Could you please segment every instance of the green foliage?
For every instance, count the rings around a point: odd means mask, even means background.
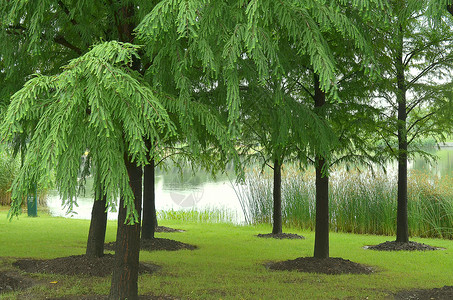
[[[75,202],[81,155],[89,148],[104,192],[107,196],[111,205],[118,196],[124,197],[131,213],[128,217],[129,221],[135,222],[138,217],[135,212],[124,159],[130,160],[139,166],[147,163],[148,150],[145,144],[145,139],[156,145],[174,133],[174,127],[166,111],[155,94],[147,85],[140,82],[140,75],[127,67],[137,55],[137,47],[130,44],[114,42],[107,42],[94,47],[88,53],[70,62],[60,74],[52,76],[38,75],[26,83],[24,87],[13,96],[1,129],[2,135],[7,142],[12,141],[16,135],[21,133],[28,124],[36,124],[21,170],[13,185],[13,202],[11,214],[17,215],[21,203],[30,190],[32,183],[37,181],[55,167],[57,188],[70,209]],[[158,150],[150,149],[152,155]]]
[[[9,205],[11,202],[11,193],[10,189],[13,181],[18,171],[19,167],[19,163],[18,159],[15,159],[3,153],[0,157],[0,205]]]
[[[294,55],[308,56],[309,64],[320,77],[322,88],[333,96],[336,96],[336,63],[325,33],[332,28],[342,37],[350,39],[358,50],[368,53],[371,49],[357,27],[339,7],[349,7],[349,3],[342,1],[290,1],[278,2],[266,0],[246,2],[242,0],[233,1],[181,1],[162,1],[147,15],[143,19],[136,29],[138,39],[145,43],[148,55],[155,57],[149,70],[154,75],[172,69],[174,86],[178,91],[179,97],[187,102],[191,99],[193,81],[203,81],[208,87],[225,85],[225,94],[219,96],[224,97],[231,131],[235,132],[240,113],[241,101],[239,86],[244,75],[239,73],[244,70],[238,67],[244,59],[249,59],[256,67],[255,75],[263,85],[266,78],[272,77],[278,81],[288,74],[281,67],[286,62],[281,61],[280,52],[287,51],[280,46],[281,40],[289,40],[288,44]],[[370,7],[384,7],[385,1],[355,1],[352,5],[360,10],[365,10]],[[169,85],[163,80],[168,78],[158,74],[154,84],[165,88]],[[204,75],[191,78],[194,70],[204,70]],[[222,20],[220,27],[218,20]]]

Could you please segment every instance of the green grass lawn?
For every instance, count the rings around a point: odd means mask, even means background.
[[[314,233],[287,229],[283,231],[304,235],[306,240],[273,240],[256,238],[256,234],[270,232],[271,228],[266,226],[238,226],[227,224],[206,224],[161,220],[160,225],[187,230],[182,233],[158,233],[157,237],[168,238],[199,246],[199,250],[185,250],[173,252],[141,252],[140,257],[141,262],[151,262],[162,266],[161,270],[151,275],[141,275],[139,279],[139,294],[168,295],[184,299],[363,299],[384,299],[394,292],[406,289],[440,287],[453,284],[453,241],[447,240],[414,238],[415,241],[446,248],[446,250],[426,252],[377,252],[363,249],[363,245],[371,245],[394,239],[392,237],[331,233],[330,239],[331,255],[375,267],[378,271],[371,275],[327,275],[292,272],[268,271],[262,264],[268,261],[292,259],[303,256],[311,256],[313,251]],[[51,258],[83,254],[90,221],[49,217],[42,213],[37,218],[21,217],[10,222],[6,218],[6,211],[1,211],[0,216],[0,271],[10,271],[14,269],[10,264],[18,257]],[[42,295],[42,299],[75,295],[108,294],[111,277],[99,278],[21,273],[37,280],[38,284],[24,291],[1,295],[0,299],[23,299],[36,294]],[[116,233],[116,221],[108,221],[106,241],[114,241]]]

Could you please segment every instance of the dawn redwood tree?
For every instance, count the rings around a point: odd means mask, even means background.
[[[393,14],[390,19],[390,26],[382,30],[383,44],[379,57],[382,72],[382,76],[376,85],[376,96],[380,100],[378,106],[383,109],[379,134],[387,150],[382,152],[398,160],[398,185],[396,227],[396,242],[407,243],[409,239],[407,203],[407,187],[408,159],[415,154],[423,155],[427,160],[432,157],[423,149],[422,138],[428,137],[433,138],[438,142],[445,139],[445,134],[451,131],[451,90],[453,86],[450,74],[453,69],[453,35],[451,29],[453,22],[451,17],[442,17],[434,26],[425,15],[428,6],[426,1],[405,0],[394,2],[393,7]]]
[[[251,160],[251,163],[262,162],[262,168],[267,166],[273,170],[273,191],[272,234],[282,234],[282,167],[284,162],[304,163],[306,159],[305,153],[299,149],[305,149],[310,145],[319,145],[319,152],[327,153],[335,137],[326,121],[315,114],[296,94],[295,80],[291,80],[291,76],[300,77],[298,68],[301,64],[290,50],[291,46],[287,44],[287,51],[280,51],[279,56],[280,62],[285,61],[284,65],[286,76],[279,80],[271,77],[266,78],[266,85],[261,84],[260,80],[256,75],[257,71],[249,60],[242,61],[244,77],[247,84],[241,87],[242,104],[241,115],[242,133],[239,145],[246,162]],[[286,42],[280,36],[279,43],[281,45]],[[312,135],[308,132],[316,132],[317,136]]]
[[[22,199],[31,189],[30,183],[36,180],[53,168],[55,169],[56,182],[60,193],[70,205],[76,195],[77,180],[80,167],[80,157],[86,149],[90,149],[102,187],[108,201],[119,198],[120,203],[118,243],[123,246],[117,249],[117,263],[112,281],[111,298],[137,298],[137,282],[141,202],[141,168],[147,161],[148,150],[145,146],[145,139],[157,142],[174,132],[174,127],[165,110],[152,90],[140,82],[140,76],[128,67],[138,55],[136,46],[115,42],[108,42],[94,47],[86,54],[70,62],[61,74],[50,76],[38,75],[27,82],[23,88],[14,94],[1,129],[4,141],[9,141],[31,119],[38,118],[36,128],[31,140],[21,169],[13,185],[11,215],[19,214]]]
[[[316,7],[308,7],[299,2],[280,3],[264,1],[254,1],[249,3],[247,10],[251,13],[248,17],[247,28],[252,28],[260,38],[253,36],[244,38],[246,47],[245,54],[240,57],[248,56],[256,66],[256,72],[265,87],[270,86],[267,76],[277,80],[283,77],[283,81],[291,83],[298,75],[302,77],[307,70],[314,72],[316,89],[315,94],[316,111],[322,111],[327,97],[335,102],[338,97],[336,82],[337,74],[336,58],[333,49],[337,42],[328,32],[334,32],[334,36],[338,39],[347,39],[354,45],[359,53],[369,53],[369,46],[355,22],[344,14],[344,10],[338,9],[342,4],[333,2],[323,6],[318,3]],[[298,140],[299,145],[300,157],[315,153],[317,157],[319,190],[317,200],[317,206],[315,252],[315,258],[328,258],[328,241],[329,218],[328,213],[328,178],[326,174],[329,167],[325,165],[331,155],[322,151],[322,131],[307,129],[307,135],[311,135],[312,139]],[[304,59],[306,69],[300,68],[285,74],[287,64],[296,64]],[[364,8],[360,5],[373,5],[377,3],[370,1],[357,3],[357,10]],[[283,43],[279,35],[288,37],[290,43]],[[319,42],[318,48],[319,52],[312,53],[315,42]],[[291,53],[283,60],[280,54],[284,51]],[[327,83],[325,79],[326,73],[331,74],[332,78]],[[321,62],[326,62],[330,62],[319,69]],[[279,102],[275,100],[276,108],[281,109]],[[277,47],[270,42],[266,43],[262,40],[276,42]],[[370,62],[365,55],[364,65]],[[264,106],[261,101],[258,105],[258,110]],[[277,139],[277,146],[285,145]],[[244,76],[244,82],[248,83],[250,79]],[[284,118],[283,125],[291,122]],[[294,62],[294,57],[301,57]],[[323,12],[317,11],[321,7]],[[308,26],[311,31],[306,32]],[[262,44],[258,46],[258,40]],[[312,45],[307,41],[313,41]],[[294,133],[294,129],[288,131]],[[250,44],[252,40],[255,44]],[[275,46],[278,50],[271,47]]]
[[[154,96],[145,105],[128,107],[137,111],[125,111],[135,115],[139,110],[149,123],[142,128],[136,124],[123,129],[127,134],[130,129],[134,132],[123,138],[127,141],[115,145],[122,148],[121,165],[118,154],[115,160],[110,159],[108,149],[99,156],[92,158],[96,163],[96,172],[101,172],[99,182],[103,192],[94,198],[101,199],[106,195],[108,203],[112,203],[120,194],[120,210],[126,210],[126,213],[120,211],[119,228],[123,237],[127,239],[127,232],[137,237],[137,226],[140,214],[135,208],[140,209],[141,205],[140,199],[131,195],[141,195],[137,187],[141,185],[135,177],[139,171],[134,169],[147,163],[145,154],[151,157],[159,157],[160,147],[147,148],[141,144],[140,150],[134,149],[128,142],[138,142],[149,137],[151,145],[161,145],[163,140],[174,130],[158,130],[150,125],[155,121],[147,109],[151,107],[158,114],[157,118],[168,127],[171,123],[166,111],[160,105],[165,102],[171,112],[188,120],[196,119],[198,124],[205,127],[211,136],[219,136],[220,144],[224,146],[231,144],[222,123],[206,105],[179,102],[168,94],[163,95],[148,86],[146,82],[154,81],[150,75],[145,80],[140,74],[151,65],[154,56],[147,57],[141,49],[141,57],[135,47],[128,44],[109,43],[89,51],[91,45],[102,40],[111,40],[132,41],[132,29],[146,13],[150,12],[155,3],[151,1],[113,1],[77,2],[37,0],[24,2],[19,0],[0,3],[1,32],[6,38],[18,36],[22,38],[20,43],[15,44],[14,39],[5,39],[5,43],[10,50],[19,45],[24,53],[31,53],[38,62],[31,64],[30,69],[42,75],[28,81],[24,88],[13,97],[12,101],[31,89],[42,97],[41,92],[48,96],[48,103],[62,96],[76,100],[78,95],[88,102],[85,112],[89,119],[101,122],[107,131],[122,126],[124,121],[115,122],[110,114],[106,114],[106,110],[99,110],[99,104],[95,99],[104,103],[119,97],[126,99],[133,97],[142,101]],[[9,105],[9,117],[20,123],[19,128],[5,128],[6,140],[10,141],[23,132],[31,135],[31,142],[40,144],[44,139],[35,142],[35,132],[42,123],[50,122],[46,105],[26,112],[28,106]],[[136,298],[137,293],[136,276],[116,276],[123,271],[138,272],[137,268],[118,264],[112,284],[112,296]],[[70,86],[62,92],[62,86],[44,85],[40,80],[53,82],[50,78],[56,77],[59,85],[65,75],[76,78],[76,87],[72,86],[75,95],[69,96],[66,92]],[[74,181],[58,182],[61,194],[69,207],[73,204],[75,190]],[[69,144],[67,152],[81,156],[87,149],[94,155],[99,149],[92,148],[93,144],[84,141],[83,149],[77,148],[82,144],[75,141]],[[2,62],[19,61],[18,51],[4,52],[2,54]],[[89,74],[82,74],[78,68],[69,62],[74,57],[81,67],[86,61],[90,63],[85,72],[94,71]],[[52,168],[61,154],[50,151],[46,167]],[[122,180],[123,186],[114,186],[112,180],[106,181],[106,171],[115,172],[116,180]],[[133,260],[133,264],[138,263],[138,248],[134,246],[134,252],[124,252],[125,257],[129,255]],[[121,117],[130,122],[134,121],[133,115],[128,119],[119,108],[116,117]],[[17,180],[17,187],[28,190],[26,180]],[[135,228],[122,228],[125,222],[124,216]],[[134,187],[125,186],[130,174]],[[12,68],[11,74],[19,75],[20,68]],[[115,86],[120,91],[115,91],[113,84],[119,78],[123,81]],[[69,63],[66,70],[59,74],[61,66]],[[15,114],[33,114],[22,119]],[[123,172],[118,172],[118,168],[128,163]],[[17,212],[17,203],[12,206],[12,214]],[[154,94],[162,95],[160,102],[155,99]],[[69,132],[63,130],[62,138],[68,137]],[[97,51],[111,51],[99,56]],[[109,163],[116,163],[114,168],[105,166]],[[107,134],[111,140],[120,138],[117,133],[113,138]],[[103,214],[99,218],[104,218],[104,210],[94,210]],[[40,91],[33,90],[35,82]],[[141,151],[139,159],[135,156],[137,151]],[[99,65],[97,72],[90,68]],[[134,133],[137,139],[129,140]],[[44,173],[44,164],[39,171]],[[110,68],[110,64],[121,69]],[[162,73],[172,73],[165,69]],[[91,75],[91,83],[86,79]],[[117,252],[117,257],[121,257],[121,253]],[[67,130],[71,128],[58,126]],[[63,141],[65,148],[68,142]],[[72,74],[69,69],[76,70]],[[186,122],[188,129],[191,124]],[[121,71],[121,76],[115,77]],[[138,239],[128,239],[132,242]],[[97,129],[103,127],[98,124]]]

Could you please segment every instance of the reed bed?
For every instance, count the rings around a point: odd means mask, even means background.
[[[337,170],[330,174],[329,196],[330,202],[330,224],[332,231],[363,234],[396,235],[397,179],[395,174],[378,171],[374,173],[366,171],[355,171]],[[438,177],[427,172],[411,170],[408,176],[408,202],[409,230],[411,236],[453,239],[453,178],[449,176]],[[285,166],[282,173],[282,209],[284,226],[314,230],[315,220],[315,176],[314,171],[303,171],[290,166]],[[272,195],[273,185],[272,174],[251,170],[247,175],[245,183],[239,190],[238,195],[248,223],[252,224],[272,222]]]

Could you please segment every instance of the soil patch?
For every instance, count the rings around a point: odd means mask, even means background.
[[[15,261],[12,265],[24,271],[32,273],[47,273],[54,274],[73,275],[102,276],[112,275],[114,264],[114,256],[111,254],[107,254],[100,258],[92,258],[84,255],[64,257],[47,260],[23,259]],[[148,264],[141,263],[139,267],[139,273],[153,273],[160,269],[160,266],[152,264]]]
[[[335,274],[369,274],[373,273],[373,269],[371,267],[356,263],[340,258],[332,258],[320,259],[312,257],[302,257],[297,259],[278,262],[272,262],[265,265],[268,269],[275,270],[283,270],[305,272],[312,273]]]
[[[284,239],[305,239],[305,237],[300,235],[289,233],[279,233],[277,234],[271,233],[267,234],[258,234],[257,237],[261,238],[265,238]]]
[[[187,249],[188,250],[194,250],[198,248],[197,246],[180,242],[178,241],[162,238],[156,238],[152,239],[141,240],[140,249],[148,251],[157,251],[161,250],[168,251],[174,251]],[[104,249],[108,250],[115,251],[115,242],[111,242],[104,245]]]
[[[430,251],[443,249],[441,248],[435,247],[420,243],[409,241],[408,243],[404,243],[393,241],[389,241],[373,246],[366,246],[365,249],[375,250],[382,251]]]
[[[406,299],[417,300],[428,299],[445,300],[449,300],[453,299],[453,286],[443,286],[445,287],[430,289],[401,291],[394,295],[394,299]]]
[[[155,232],[168,232],[166,233],[173,232],[185,232],[185,230],[180,229],[176,229],[163,226],[158,226],[155,228]]]
[[[8,273],[2,272],[0,272],[0,294],[8,292],[10,292],[29,287],[33,285],[32,281],[30,279],[24,278],[18,275],[13,275]]]

